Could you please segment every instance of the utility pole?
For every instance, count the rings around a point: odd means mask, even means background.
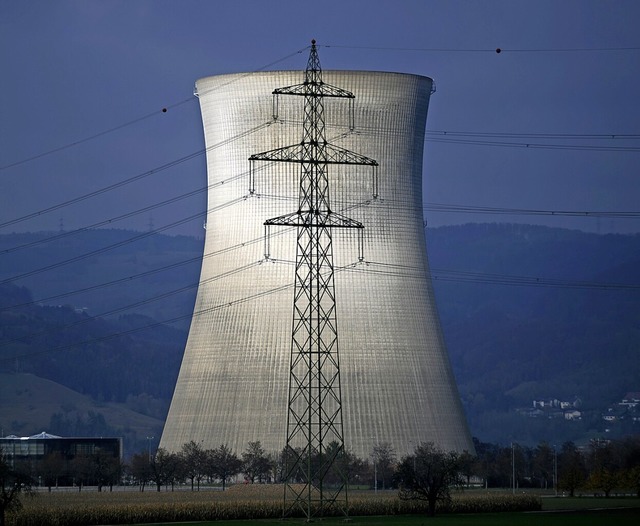
[[[288,162],[300,164],[298,209],[294,212],[268,220],[264,222],[267,238],[271,226],[293,227],[297,230],[292,335],[289,374],[289,384],[284,471],[285,478],[283,516],[287,517],[301,512],[307,520],[340,511],[348,517],[347,482],[342,463],[344,456],[344,444],[333,255],[332,232],[333,228],[356,229],[361,235],[364,227],[361,223],[333,211],[330,204],[328,168],[331,164],[378,166],[374,160],[328,143],[325,136],[324,99],[328,97],[352,100],[355,96],[350,92],[323,82],[316,44],[313,39],[303,83],[273,90],[273,96],[287,95],[304,97],[302,141],[296,144],[252,155],[250,161]],[[251,174],[249,186],[254,186]],[[267,247],[265,257],[270,258]],[[360,237],[360,261],[362,245]]]

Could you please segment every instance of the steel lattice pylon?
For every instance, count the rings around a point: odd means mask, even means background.
[[[283,517],[301,513],[309,520],[317,516],[339,513],[348,514],[346,474],[344,467],[344,444],[337,323],[332,238],[332,228],[364,229],[363,224],[330,210],[328,166],[332,164],[350,164],[378,166],[374,160],[328,143],[325,138],[324,97],[355,99],[353,94],[340,88],[324,83],[315,41],[312,42],[303,83],[273,90],[274,96],[295,95],[304,97],[303,137],[301,143],[252,155],[248,160],[298,163],[300,168],[298,211],[267,220],[264,224],[267,230],[272,226],[297,227],[297,237],[288,405],[284,462],[285,483]]]

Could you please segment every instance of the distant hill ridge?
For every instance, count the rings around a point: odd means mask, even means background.
[[[625,285],[640,286],[640,235],[602,235],[530,225],[470,224],[427,229],[427,242],[438,306],[452,362],[474,435],[485,441],[535,443],[544,438],[555,443],[606,432],[600,412],[627,391],[640,391],[640,289]],[[162,421],[172,393],[186,339],[199,276],[204,241],[183,236],[149,235],[122,230],[90,230],[62,237],[55,233],[0,234],[0,281],[31,272],[35,273],[0,287],[0,308],[35,301],[39,304],[0,310],[0,372],[30,374],[61,384],[94,400],[98,412],[102,403],[120,403]],[[584,403],[585,417],[580,423],[535,421],[518,415],[514,409],[531,404],[533,398],[580,396]],[[49,428],[44,415],[11,431],[29,435]],[[0,410],[0,424],[7,433],[14,421],[4,410]],[[588,288],[593,283],[619,284],[619,288]],[[177,318],[183,321],[170,327],[156,322]],[[60,351],[50,352],[83,340],[89,343]],[[608,432],[629,432],[627,423]],[[56,330],[61,324],[68,327],[64,332]],[[75,262],[64,265],[59,263],[76,258]],[[14,355],[26,358],[6,360]],[[147,325],[153,329],[134,330]]]

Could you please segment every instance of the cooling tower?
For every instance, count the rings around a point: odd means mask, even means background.
[[[350,229],[333,229],[333,251],[345,448],[367,459],[376,443],[390,442],[399,456],[411,452],[419,442],[432,441],[445,450],[474,451],[444,342],[431,285],[422,218],[422,168],[425,124],[433,80],[421,76],[381,72],[324,71],[324,81],[354,93],[354,103],[325,99],[326,141],[378,161],[379,167],[332,165],[329,175],[332,208],[365,225],[362,237]],[[301,83],[303,72],[283,71],[214,76],[199,80],[195,86],[200,100],[206,141],[209,190],[205,248],[196,303],[184,357],[160,445],[173,452],[192,440],[209,449],[225,443],[240,454],[250,441],[260,441],[267,451],[281,451],[285,444],[297,231],[280,227],[266,239],[264,221],[295,211],[298,201],[300,166],[286,163],[258,163],[250,172],[249,156],[300,142],[303,118],[303,97],[272,98],[273,89]]]

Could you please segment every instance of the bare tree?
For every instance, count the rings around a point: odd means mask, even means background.
[[[102,487],[106,485],[112,490],[114,484],[115,484],[119,481],[122,469],[120,459],[105,451],[99,450],[91,457],[92,467],[92,476],[98,486],[98,492],[102,491]]]
[[[45,484],[48,488],[50,493],[53,485],[57,486],[59,477],[65,475],[65,460],[60,452],[56,451],[48,454],[43,458],[40,464],[40,470]]]
[[[559,469],[558,484],[559,488],[569,491],[571,497],[575,496],[575,490],[584,485],[586,478],[586,467],[584,458],[582,454],[578,449],[573,442],[566,442],[562,447],[561,453],[558,458],[558,471]]]
[[[552,447],[548,443],[543,441],[537,446],[533,452],[532,461],[534,474],[540,479],[540,487],[545,489],[548,488],[549,480],[553,480],[553,473],[554,451]]]
[[[197,482],[197,487],[199,492],[201,481],[205,475],[207,459],[205,451],[201,445],[192,440],[182,446],[181,452],[185,474],[191,481],[191,490],[194,491],[194,483]]]
[[[242,470],[250,482],[254,483],[256,479],[262,482],[263,477],[267,477],[271,471],[271,467],[269,459],[259,440],[254,442],[249,442],[247,448],[242,454]]]
[[[77,486],[80,493],[84,484],[89,484],[92,479],[94,468],[91,456],[82,454],[83,455],[78,455],[73,458],[70,463],[70,471]]]
[[[403,458],[396,472],[396,479],[400,487],[399,497],[404,500],[422,499],[428,503],[428,516],[434,516],[437,502],[447,502],[451,500],[450,487],[461,486],[464,482],[459,473],[459,455],[455,452],[445,452],[432,443],[421,443],[415,450],[414,454]]]
[[[136,481],[138,482],[141,492],[144,492],[145,485],[151,479],[151,470],[150,466],[149,455],[147,451],[132,456],[130,469],[131,474]]]
[[[155,455],[154,455],[149,458],[149,464],[150,480],[156,484],[157,492],[161,492],[161,485],[166,484],[173,483],[177,475],[179,460],[178,455],[174,453],[170,453],[166,450],[162,448],[158,448]]]
[[[222,483],[222,489],[225,490],[226,484],[231,478],[239,473],[242,469],[242,462],[236,454],[226,444],[221,444],[218,448],[208,451],[209,457],[208,462],[209,464],[208,473],[214,478],[220,479]]]

